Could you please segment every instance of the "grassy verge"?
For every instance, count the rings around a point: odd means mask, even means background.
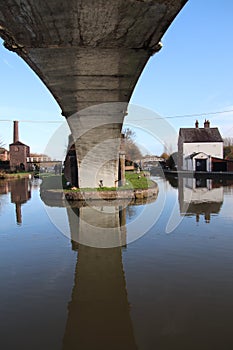
[[[41,190],[58,190],[63,188],[65,192],[66,191],[72,191],[76,192],[81,191],[110,191],[134,189],[146,189],[154,187],[155,183],[146,176],[146,173],[142,172],[139,174],[137,174],[133,172],[128,172],[125,174],[126,178],[126,183],[124,186],[118,187],[112,187],[90,188],[83,188],[81,189],[77,188],[71,189],[66,186],[66,182],[67,182],[64,176],[58,175],[46,175],[46,174],[41,176],[42,180]]]
[[[30,173],[28,172],[11,173],[8,173],[2,172],[0,170],[0,179],[4,180],[5,179],[18,179],[28,177]]]
[[[153,187],[155,183],[148,177],[147,178],[146,173],[142,172],[139,174],[132,172],[128,172],[125,174],[126,180],[126,185],[121,188],[128,189],[132,188],[137,189],[147,189]]]

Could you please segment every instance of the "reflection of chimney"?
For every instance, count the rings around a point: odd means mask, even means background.
[[[21,204],[19,203],[14,204],[16,205],[16,220],[18,225],[22,224],[22,219],[21,208]]]
[[[210,126],[210,121],[205,119],[204,126],[204,128],[209,128]]]
[[[205,216],[205,221],[206,223],[210,223],[210,213],[206,213]]]
[[[19,141],[19,136],[18,125],[18,121],[14,121],[14,128],[13,139],[13,143],[17,143],[15,142]]]
[[[198,120],[196,120],[195,125],[196,129],[197,128],[199,127],[199,123]]]

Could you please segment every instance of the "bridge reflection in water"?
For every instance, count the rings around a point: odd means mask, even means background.
[[[122,260],[122,250],[127,245],[126,219],[127,211],[132,218],[133,210],[127,206],[128,202],[123,200],[109,201],[100,200],[96,201],[87,201],[84,203],[76,202],[67,204],[60,202],[61,206],[66,205],[66,211],[69,225],[70,237],[72,244],[72,249],[78,253],[71,299],[68,305],[68,313],[63,343],[63,350],[78,349],[137,349],[135,341],[132,324],[130,316],[130,308],[127,296],[126,283]],[[60,205],[58,203],[50,202],[47,197],[47,204],[56,206]]]
[[[68,316],[65,333],[63,341],[63,350],[76,349],[78,344],[79,349],[136,349],[132,325],[130,315],[130,309],[127,297],[126,285],[122,261],[122,246],[126,245],[126,208],[122,208],[121,206],[107,205],[106,202],[101,201],[92,206],[71,207],[67,209],[71,233],[73,249],[77,251],[78,255],[71,301],[68,306]],[[98,244],[100,246],[113,244],[114,248],[97,248],[93,246]],[[85,245],[76,242],[83,242],[91,244],[92,246]]]
[[[133,331],[130,315],[130,308],[128,303],[125,279],[122,261],[121,247],[104,249],[89,247],[73,243],[73,247],[78,250],[78,255],[71,301],[68,303],[68,315],[63,342],[63,350],[78,349],[136,349],[135,341]]]

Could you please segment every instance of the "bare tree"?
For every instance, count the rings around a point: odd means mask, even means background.
[[[173,153],[173,147],[172,143],[168,142],[165,142],[164,145],[164,149],[163,153],[170,155]]]
[[[224,158],[229,159],[233,159],[233,137],[227,137],[223,139],[223,144]]]
[[[127,128],[123,130],[124,138],[124,147],[126,155],[126,160],[132,161],[143,158],[142,157],[142,154],[135,142],[135,137],[136,135],[134,131],[129,128]]]
[[[224,146],[233,146],[233,137],[227,137],[223,139],[223,142]]]

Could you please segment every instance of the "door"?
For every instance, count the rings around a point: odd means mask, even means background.
[[[205,159],[196,159],[196,171],[207,171],[207,160]]]

